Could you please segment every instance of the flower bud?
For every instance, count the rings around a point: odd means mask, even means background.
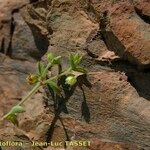
[[[34,74],[30,74],[27,78],[27,82],[31,85],[37,82],[38,82],[38,76]]]

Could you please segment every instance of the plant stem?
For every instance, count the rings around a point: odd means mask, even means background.
[[[15,106],[20,106],[21,105],[33,95],[37,92],[41,85],[41,84],[39,81],[28,94]],[[50,81],[55,80],[59,78],[64,75],[67,75],[71,70],[71,68],[69,68],[69,69],[56,76],[52,77],[44,82],[44,84],[46,84]],[[51,63],[49,63],[45,69],[42,75],[43,77],[46,73],[46,72],[49,68],[50,66],[51,68]],[[6,115],[5,114],[1,120],[5,119],[10,113],[9,111]]]
[[[16,105],[21,105],[22,104],[30,97],[37,92],[41,85],[39,81],[28,94]],[[42,77],[45,76],[45,75],[48,70],[52,65],[50,61],[50,64],[49,62],[42,74]]]
[[[28,94],[19,102],[16,106],[22,105],[25,101],[37,92],[41,85],[39,81]],[[5,115],[3,116],[1,120],[3,120],[9,115],[11,111],[9,112]]]
[[[37,92],[41,85],[39,81],[28,94],[16,105],[21,105],[29,98]]]
[[[71,69],[70,67],[69,69],[65,71],[60,74],[50,78],[45,81],[44,84],[48,83],[49,81],[56,80],[61,77],[61,76],[66,75],[69,73],[70,73]]]
[[[48,70],[52,65],[51,61],[50,64],[49,62],[42,74],[42,76],[43,78],[46,74]]]

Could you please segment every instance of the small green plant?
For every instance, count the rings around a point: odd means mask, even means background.
[[[49,86],[56,95],[61,95],[62,93],[61,87],[60,87],[58,83],[59,79],[63,76],[65,76],[65,83],[66,85],[71,87],[76,84],[77,80],[78,77],[83,75],[87,73],[85,69],[82,67],[80,65],[82,58],[78,53],[76,54],[70,54],[69,59],[69,66],[63,70],[61,68],[61,70],[58,75],[54,76],[49,75],[49,70],[50,70],[55,66],[61,67],[61,56],[55,56],[54,54],[50,53],[48,53],[47,56],[47,65],[43,64],[45,63],[39,62],[37,64],[37,70],[35,74],[30,74],[27,78],[28,83],[34,86],[30,92],[24,97],[22,99],[19,103],[10,110],[10,112],[5,115],[1,120],[6,119],[14,124],[18,126],[18,118],[17,120],[18,114],[23,113],[25,112],[25,108],[21,105],[26,101],[32,96],[42,87]]]

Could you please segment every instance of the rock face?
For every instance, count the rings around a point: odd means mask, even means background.
[[[114,5],[110,4],[105,5],[105,1],[102,5],[98,5],[100,1],[96,1],[94,4],[94,8],[99,12],[106,12],[102,15],[102,19],[100,19],[100,26],[102,30],[103,37],[105,41],[107,46],[110,50],[114,51],[121,57],[131,62],[132,63],[137,65],[141,67],[149,67],[150,59],[150,50],[149,52],[150,46],[150,39],[149,34],[150,36],[149,25],[149,21],[148,14],[146,19],[142,13],[142,9],[143,8],[139,8],[139,5],[142,7],[142,5],[138,4],[135,4],[135,5],[130,2],[124,1],[125,2],[120,1],[113,4]],[[140,2],[144,5],[147,2]],[[145,17],[148,12],[146,11],[145,12]],[[101,7],[104,6],[106,7]]]
[[[136,11],[138,15],[140,15],[143,20],[147,23],[150,23],[150,16],[149,18],[150,14],[150,9],[149,11],[150,3],[146,0],[142,0],[140,1],[136,1],[134,2],[135,4],[134,3],[135,7],[135,11]]]
[[[150,50],[150,36],[149,38],[150,32],[150,25],[142,19],[134,9],[133,10],[134,7],[129,4],[123,3],[121,3],[121,4],[112,10],[112,13],[110,17],[110,23],[111,29],[114,34],[122,44],[124,47],[123,53],[120,55],[124,55],[130,62],[136,63],[140,65],[149,65],[150,61],[150,53],[149,48]],[[126,25],[126,29],[125,27]]]
[[[35,70],[35,64],[37,60],[46,58],[44,54],[48,51],[63,56],[63,65],[66,66],[67,62],[66,56],[71,52],[78,52],[83,55],[84,59],[82,65],[86,67],[89,71],[88,79],[90,83],[90,88],[84,85],[83,90],[77,88],[69,100],[67,106],[69,114],[62,113],[61,117],[69,136],[73,140],[77,140],[82,139],[91,141],[91,146],[82,148],[67,147],[68,150],[84,149],[87,150],[148,150],[150,149],[150,102],[149,104],[150,96],[150,40],[149,33],[150,29],[149,20],[149,4],[148,0],[134,1],[82,0],[40,0],[27,2],[15,0],[9,3],[0,1],[1,12],[0,21],[0,33],[4,35],[0,37],[1,46],[0,50],[2,54],[0,56],[0,92],[1,90],[0,99],[0,116],[6,113],[30,88],[25,81],[26,75]],[[53,119],[53,105],[51,97],[49,99],[49,110],[45,109],[43,95],[42,97],[43,90],[42,89],[24,105],[27,111],[19,117],[19,130],[7,122],[0,123],[0,139],[5,140],[15,139],[20,140],[23,138],[24,142],[39,141],[45,141],[49,127]],[[63,141],[67,139],[60,121],[57,121],[52,138],[53,141]],[[44,148],[36,147],[38,149],[52,150],[53,147]],[[25,150],[34,148],[32,147],[20,147]],[[14,148],[14,150],[18,150],[20,148]],[[89,122],[88,124],[84,120]]]
[[[27,4],[27,1],[25,0],[21,2],[20,0],[14,0],[10,2],[6,0],[5,2],[1,0],[0,3],[1,14],[0,17],[0,27],[2,36],[0,38],[0,43],[1,47],[0,51],[3,53],[10,55],[11,53],[12,39],[12,35],[14,31],[15,26],[14,23],[13,13],[26,4]]]
[[[25,22],[22,17],[21,13],[21,9],[29,3],[27,0],[23,1],[18,0],[14,0],[10,2],[8,1],[2,2],[4,1],[0,1],[1,14],[0,21],[0,31],[2,35],[0,38],[0,51],[13,59],[24,60],[34,61],[34,59],[39,60],[43,54],[43,52],[38,50],[36,43],[34,41],[34,37],[30,29]]]

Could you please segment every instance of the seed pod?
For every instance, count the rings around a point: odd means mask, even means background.
[[[77,81],[76,77],[74,76],[68,76],[66,79],[66,84],[70,84],[68,85],[73,86]]]

